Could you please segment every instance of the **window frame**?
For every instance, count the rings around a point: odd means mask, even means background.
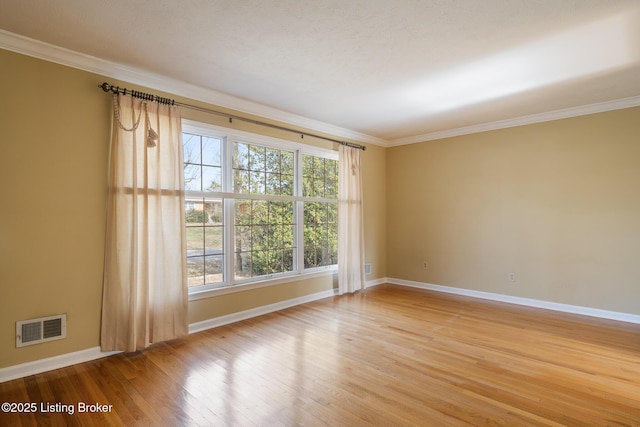
[[[217,138],[221,139],[222,173],[221,192],[185,191],[185,202],[192,198],[222,199],[223,209],[223,282],[193,286],[188,288],[189,300],[195,300],[223,294],[237,292],[310,278],[337,274],[337,264],[304,269],[304,202],[328,202],[337,204],[338,200],[321,197],[303,197],[302,160],[304,154],[338,161],[337,151],[281,139],[186,119],[182,119],[182,133]],[[246,278],[235,279],[235,242],[235,201],[244,199],[293,201],[294,210],[294,269],[291,271]],[[236,142],[261,146],[294,153],[294,183],[293,196],[235,193],[233,187],[233,149]]]

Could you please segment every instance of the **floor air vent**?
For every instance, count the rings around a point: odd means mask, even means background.
[[[16,347],[20,347],[61,339],[66,337],[66,314],[59,315],[21,321],[16,322]]]

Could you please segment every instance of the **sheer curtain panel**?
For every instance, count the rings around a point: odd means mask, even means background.
[[[363,212],[360,149],[341,145],[339,149],[339,175],[338,210],[338,294],[351,293],[364,288],[364,239]]]
[[[184,203],[180,113],[178,108],[124,95],[114,95],[114,118],[109,168],[107,230],[105,253],[101,339],[101,351],[135,351],[146,347],[150,344],[175,338],[188,334],[187,313],[186,258],[184,226]]]

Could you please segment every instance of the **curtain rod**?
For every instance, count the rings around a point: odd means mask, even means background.
[[[122,94],[162,104],[181,107],[226,117],[228,118],[230,123],[234,120],[237,120],[270,128],[299,134],[303,138],[307,136],[316,138],[359,149],[366,150],[366,146],[349,142],[334,139],[273,124],[226,113],[219,111],[173,100],[174,99],[160,97],[155,95],[139,91],[123,88],[105,83],[98,86],[105,92],[111,92],[115,94]]]

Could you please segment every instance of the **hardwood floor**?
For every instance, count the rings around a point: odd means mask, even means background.
[[[142,352],[123,354],[0,384],[2,402],[32,402],[38,405],[37,413],[15,415],[0,412],[0,426],[63,425],[140,425],[267,426],[318,425],[341,426],[553,425],[583,426],[640,425],[640,325],[590,318],[384,284],[353,295],[326,299],[196,334],[185,339],[158,344]],[[112,405],[110,413],[79,413],[80,403]],[[40,403],[72,405],[75,413],[57,412],[42,413]]]

